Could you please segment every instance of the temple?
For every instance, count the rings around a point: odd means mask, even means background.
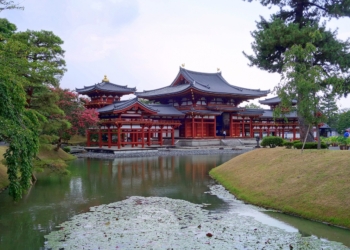
[[[86,108],[96,108],[99,113],[100,125],[99,129],[89,129],[87,135],[88,140],[87,146],[109,147],[116,146],[120,148],[128,145],[132,147],[158,145],[174,145],[176,140],[190,140],[236,138],[252,138],[256,136],[276,135],[283,137],[288,134],[295,140],[298,127],[296,114],[292,112],[286,114],[287,118],[273,119],[273,110],[280,101],[278,97],[262,100],[260,104],[269,105],[271,109],[249,109],[238,106],[243,102],[263,97],[269,94],[269,90],[252,89],[244,88],[229,84],[223,77],[221,72],[211,73],[194,72],[181,67],[173,82],[168,86],[158,89],[140,92],[136,92],[136,89],[111,83],[106,76],[101,83],[75,90],[80,94],[89,96],[91,101],[86,104]],[[132,100],[120,101],[121,96],[132,93],[137,96]]]

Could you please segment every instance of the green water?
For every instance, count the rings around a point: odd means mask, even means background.
[[[0,249],[44,249],[44,236],[56,228],[56,226],[77,214],[89,211],[89,207],[119,201],[129,196],[156,196],[187,200],[194,203],[207,203],[212,204],[209,209],[222,211],[232,209],[239,213],[249,215],[270,225],[298,231],[298,230],[305,234],[311,234],[331,240],[342,242],[350,247],[350,231],[326,226],[322,224],[300,219],[296,223],[291,216],[274,219],[270,216],[278,217],[282,216],[269,215],[256,211],[242,203],[233,204],[217,197],[206,193],[209,185],[215,183],[208,175],[209,170],[231,159],[236,155],[223,154],[221,155],[179,156],[136,158],[130,158],[110,160],[84,159],[76,159],[69,168],[71,175],[64,177],[41,175],[38,181],[24,197],[21,201],[14,203],[5,191],[0,196]]]

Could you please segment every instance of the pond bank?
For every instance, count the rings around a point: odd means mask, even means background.
[[[196,148],[192,148],[188,147],[189,148],[177,148],[161,149],[149,151],[139,151],[135,152],[131,151],[127,151],[124,153],[118,152],[118,154],[95,153],[91,152],[75,154],[78,158],[84,158],[107,159],[122,158],[133,157],[131,158],[138,157],[161,156],[169,156],[192,155],[205,155],[228,154],[241,154],[249,151],[254,148],[247,147],[246,149],[235,149],[228,147],[223,147],[219,148],[219,147]]]
[[[334,225],[350,228],[350,181],[350,169],[349,165],[350,151],[316,150],[304,150],[304,154],[299,150],[280,148],[271,149],[269,148],[262,148],[238,156],[216,168],[210,170],[210,175],[219,182],[239,199],[243,200],[256,205],[276,209],[289,214],[293,214],[305,218],[328,223]]]

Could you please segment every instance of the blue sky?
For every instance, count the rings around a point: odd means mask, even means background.
[[[107,0],[17,0],[24,7],[24,11],[14,10],[0,12],[0,18],[6,18],[17,26],[19,30],[51,30],[64,41],[65,57],[68,71],[62,80],[60,87],[74,89],[93,84],[101,81],[106,74],[112,83],[134,87],[139,91],[154,89],[169,85],[177,75],[180,64],[185,63],[185,69],[206,72],[216,72],[217,68],[221,69],[223,75],[231,84],[252,89],[273,90],[281,78],[278,74],[273,74],[248,66],[248,60],[243,56],[242,51],[251,52],[250,44],[254,40],[249,33],[256,28],[255,23],[260,15],[267,18],[277,9],[269,9],[256,2],[250,3],[240,0]],[[340,19],[329,22],[328,26],[332,29],[338,28],[338,37],[343,40],[350,38],[350,19]],[[350,98],[342,98],[338,103],[341,108],[350,108]]]

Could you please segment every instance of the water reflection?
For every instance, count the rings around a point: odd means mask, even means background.
[[[234,157],[234,155],[223,154],[209,156],[153,157],[109,160],[79,159],[73,162],[70,168],[71,175],[66,177],[39,175],[39,180],[36,184],[21,201],[14,203],[6,192],[0,194],[0,249],[40,249],[44,244],[43,236],[54,230],[55,226],[67,220],[76,214],[88,211],[89,207],[114,202],[124,199],[128,196],[163,196],[176,199],[182,199],[196,203],[211,203],[213,209],[225,206],[225,202],[217,197],[203,193],[208,190],[208,185],[213,182],[208,175],[209,170]]]
[[[335,227],[331,227],[325,224],[306,220],[296,217],[270,211],[264,213],[273,218],[277,219],[286,223],[298,229],[299,233],[304,236],[309,236],[313,235],[319,238],[327,239],[331,241],[336,241],[341,242],[346,246],[350,247],[350,231],[345,229]]]

